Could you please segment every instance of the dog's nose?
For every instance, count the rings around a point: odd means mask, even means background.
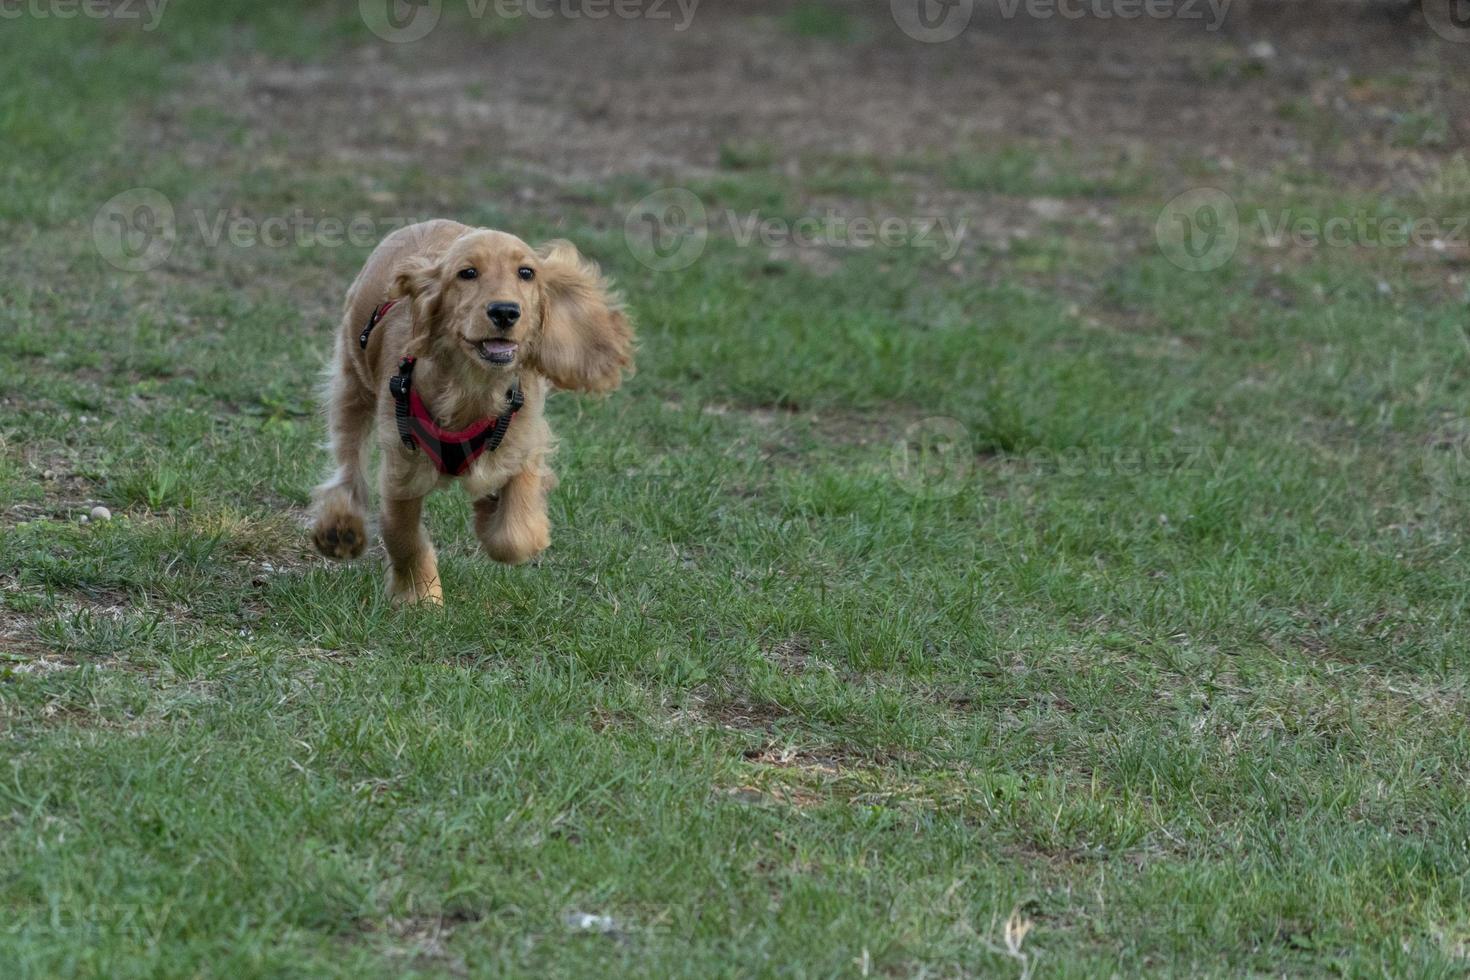
[[[514,302],[499,302],[490,304],[487,310],[487,315],[496,327],[503,330],[508,330],[517,322],[521,314],[519,304]]]

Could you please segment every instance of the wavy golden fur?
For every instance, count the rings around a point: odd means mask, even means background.
[[[398,437],[388,383],[405,354],[417,358],[412,382],[443,428],[457,430],[505,411],[513,383],[519,380],[526,400],[497,450],[481,455],[459,480],[474,503],[476,535],[488,556],[512,565],[534,557],[550,544],[545,495],[556,483],[548,464],[553,440],[544,415],[545,398],[554,388],[599,393],[614,390],[632,367],[633,331],[620,299],[595,265],[564,240],[534,248],[507,233],[437,219],[389,234],[371,255],[349,290],[329,376],[327,415],[335,473],[314,491],[313,538],[319,552],[333,559],[357,558],[366,547],[369,494],[366,471],[370,437],[375,433],[382,457],[378,472],[381,535],[388,558],[388,592],[396,602],[443,602],[434,549],[420,519],[427,494],[455,479],[439,473],[424,453],[407,450]],[[366,351],[360,348],[359,335],[376,309],[388,299],[400,299],[372,332]],[[515,322],[492,318],[492,306],[519,310]]]

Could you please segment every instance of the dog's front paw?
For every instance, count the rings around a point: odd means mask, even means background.
[[[322,514],[315,524],[313,539],[316,549],[327,558],[337,560],[355,559],[362,554],[367,544],[367,536],[365,523],[361,515],[351,510],[333,508]]]
[[[550,545],[550,524],[543,518],[514,524],[502,525],[483,534],[480,539],[486,553],[493,561],[509,565],[521,564],[544,552]]]

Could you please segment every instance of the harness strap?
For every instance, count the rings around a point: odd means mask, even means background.
[[[389,382],[390,392],[395,400],[395,422],[400,438],[409,450],[416,450],[417,448],[410,425],[411,378],[416,358],[407,355],[400,362],[399,371]]]
[[[486,449],[491,452],[497,451],[508,429],[511,421],[524,404],[524,397],[518,377],[509,393],[510,400],[506,411],[497,417],[495,426],[486,445]]]
[[[401,360],[398,373],[390,379],[389,389],[395,401],[395,423],[400,439],[410,451],[423,450],[440,472],[453,476],[461,476],[484,451],[494,452],[498,449],[514,417],[524,404],[524,395],[518,378],[509,392],[510,401],[505,412],[493,419],[483,420],[460,432],[449,432],[439,427],[419,395],[411,386],[415,357],[407,356]]]
[[[372,314],[368,323],[359,336],[360,349],[366,350],[372,332],[385,315],[397,304],[398,300],[389,300],[376,308]]]

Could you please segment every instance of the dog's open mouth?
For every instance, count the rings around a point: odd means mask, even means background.
[[[470,343],[482,360],[495,364],[507,364],[513,361],[518,349],[518,344],[510,340],[495,338]]]

